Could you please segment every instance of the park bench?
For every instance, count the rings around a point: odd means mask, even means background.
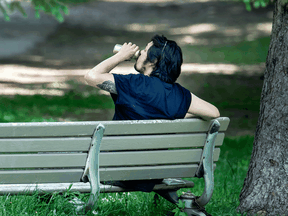
[[[230,120],[226,117],[222,117],[209,121],[205,121],[197,118],[168,120],[104,121],[64,122],[5,123],[0,123],[0,194],[32,193],[37,189],[40,193],[61,192],[70,188],[70,191],[78,191],[82,193],[90,193],[90,197],[85,210],[92,208],[97,199],[99,192],[119,192],[130,191],[129,189],[100,183],[107,181],[115,181],[165,179],[160,183],[155,185],[154,191],[173,203],[177,203],[179,198],[175,192],[181,188],[192,188],[195,183],[180,178],[195,177],[204,177],[205,183],[205,189],[201,197],[195,197],[191,194],[187,194],[180,198],[185,201],[187,209],[193,215],[203,215],[197,207],[203,208],[209,201],[212,195],[214,184],[213,172],[216,167],[215,163],[218,159],[225,132]]]

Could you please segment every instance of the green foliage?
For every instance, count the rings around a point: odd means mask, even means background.
[[[36,18],[40,18],[40,11],[44,11],[46,13],[54,16],[59,22],[63,22],[64,20],[62,12],[63,13],[67,15],[69,14],[68,7],[61,2],[56,0],[32,0],[32,2],[31,2],[35,9],[35,16]]]
[[[243,0],[244,4],[245,2],[246,8],[249,12],[250,11],[252,10],[252,6],[254,6],[254,8],[266,7],[270,2],[271,4],[271,0]]]
[[[34,8],[35,12],[35,16],[36,18],[40,18],[40,12],[42,11],[47,14],[49,14],[55,17],[59,22],[63,22],[64,20],[64,16],[62,15],[69,15],[68,5],[71,4],[76,4],[88,2],[91,0],[31,0],[31,3]],[[5,2],[5,0],[4,1],[4,2],[1,1],[0,5],[0,9],[2,12],[6,21],[10,21],[10,19],[9,14],[10,14],[15,11],[20,11],[24,17],[28,17],[24,9],[21,5],[21,1],[17,0],[10,2]]]
[[[171,211],[174,213],[176,214],[173,216],[187,216],[187,213],[183,212],[183,211],[185,207],[185,203],[180,200],[179,199],[179,203],[177,203],[177,207]]]
[[[7,12],[7,5],[5,3],[1,2],[0,3],[0,9],[4,16],[4,18],[6,21],[10,21],[10,19]]]

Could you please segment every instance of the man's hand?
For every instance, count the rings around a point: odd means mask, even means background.
[[[139,47],[134,44],[133,45],[130,41],[128,44],[125,42],[120,50],[116,55],[118,55],[119,58],[123,61],[127,61],[132,59],[135,54],[139,49]]]
[[[117,94],[117,92],[113,75],[109,73],[112,69],[122,62],[126,60],[130,60],[135,54],[139,49],[139,47],[129,42],[128,44],[124,43],[120,51],[116,54],[97,65],[84,76],[85,80],[87,84],[96,87],[114,94]]]

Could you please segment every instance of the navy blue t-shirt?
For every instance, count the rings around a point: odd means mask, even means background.
[[[113,100],[115,105],[115,114],[112,120],[132,120],[155,119],[179,119],[184,118],[189,108],[191,101],[191,92],[177,83],[170,84],[160,80],[159,78],[146,76],[142,74],[131,74],[125,75],[113,74],[115,82],[116,88],[118,94],[111,94]]]
[[[162,81],[159,78],[146,76],[142,74],[133,74],[125,75],[113,74],[114,76],[116,88],[118,94],[111,94],[113,100],[115,105],[115,114],[112,120],[133,120],[156,119],[175,119],[184,118],[190,106],[191,100],[191,93],[186,89],[177,83],[170,84]],[[147,192],[151,192],[156,184],[162,182],[162,180],[157,179],[153,180],[143,180],[119,181],[108,183],[117,186]]]

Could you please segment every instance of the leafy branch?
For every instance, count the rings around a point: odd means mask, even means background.
[[[63,14],[67,15],[69,14],[69,10],[68,9],[67,4],[71,3],[75,3],[73,4],[87,2],[90,0],[0,0],[0,9],[3,14],[6,21],[10,21],[10,16],[13,12],[18,11],[25,17],[27,17],[27,15],[21,3],[26,2],[30,2],[31,4],[34,8],[35,12],[35,16],[36,18],[40,18],[40,12],[42,11],[47,14],[49,14],[55,17],[55,19],[59,21],[59,22],[63,22],[64,20]]]
[[[254,6],[255,9],[256,7],[256,9],[261,7],[265,7],[269,4],[270,4],[274,2],[274,0],[243,0],[244,4],[245,2],[246,8],[249,12],[250,11],[252,10],[252,6]]]

